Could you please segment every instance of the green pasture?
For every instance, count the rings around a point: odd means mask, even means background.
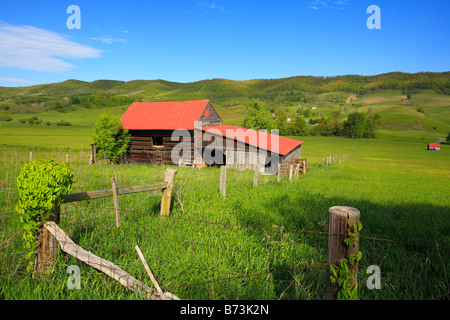
[[[134,249],[138,244],[162,288],[186,299],[324,299],[325,268],[320,266],[326,262],[326,236],[319,233],[325,232],[329,207],[337,205],[351,206],[360,209],[362,226],[360,248],[363,253],[359,275],[361,299],[448,299],[448,279],[450,260],[450,204],[448,194],[450,147],[442,143],[440,152],[426,151],[426,144],[434,135],[388,131],[382,132],[386,139],[349,139],[334,137],[294,137],[303,141],[302,158],[308,158],[308,174],[292,181],[284,177],[278,184],[275,176],[261,175],[257,188],[252,187],[253,172],[228,170],[226,199],[219,194],[219,168],[214,167],[197,170],[178,168],[170,218],[159,218],[160,192],[121,196],[120,201],[122,213],[121,228],[115,228],[112,198],[62,205],[61,226],[75,242],[96,254],[111,261],[145,283],[151,284]],[[3,142],[0,151],[0,220],[1,231],[0,298],[5,299],[135,299],[141,298],[105,275],[69,256],[60,255],[54,266],[52,276],[37,281],[25,272],[26,263],[22,260],[21,225],[14,208],[17,198],[15,179],[24,163],[28,162],[29,150],[23,135],[23,147]],[[166,166],[87,164],[87,149],[79,136],[78,148],[69,145],[62,139],[48,135],[58,145],[48,145],[43,139],[33,150],[35,159],[54,159],[62,162],[69,153],[69,163],[78,181],[74,192],[109,188],[112,176],[116,176],[120,187],[160,182],[163,178]],[[368,276],[364,270],[371,264],[379,265],[382,272],[382,289],[369,291],[364,285]],[[70,264],[81,267],[81,290],[68,290],[66,269]],[[329,155],[350,154],[353,148],[352,157],[322,168],[322,159]],[[82,127],[40,128],[43,132],[54,129],[63,136]],[[32,130],[34,126],[18,125],[15,129]],[[87,128],[84,132],[87,144],[89,135]]]

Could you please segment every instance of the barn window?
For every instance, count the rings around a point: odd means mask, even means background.
[[[161,146],[165,145],[163,143],[163,137],[153,137],[153,146],[159,147],[157,146]]]

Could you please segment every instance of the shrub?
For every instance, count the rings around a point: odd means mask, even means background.
[[[45,161],[39,160],[30,162],[23,167],[17,179],[18,196],[19,196],[18,202],[16,209],[23,224],[24,234],[23,232],[24,248],[28,251],[25,256],[26,260],[31,259],[26,270],[31,271],[34,265],[34,257],[37,246],[36,233],[45,221],[47,221],[57,205],[61,203],[64,194],[69,193],[74,183],[74,176],[65,162],[57,163],[52,160]]]
[[[127,129],[123,129],[119,118],[108,114],[103,114],[94,126],[94,134],[93,139],[100,157],[104,157],[112,163],[118,162],[120,156],[126,152],[130,141],[130,136]]]
[[[71,126],[71,123],[64,120],[61,120],[57,123],[55,124],[58,126]]]

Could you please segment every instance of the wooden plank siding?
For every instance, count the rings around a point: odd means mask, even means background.
[[[220,125],[222,122],[222,120],[216,111],[210,103],[211,102],[208,102],[199,120],[201,121],[203,126],[209,126]],[[208,117],[205,113],[209,113]]]
[[[193,141],[193,137],[190,142],[183,142],[183,137],[174,137],[174,141],[172,141],[172,130],[129,130],[131,137],[129,148],[126,157],[126,162],[131,163],[161,164],[178,165],[178,163],[172,163],[172,150],[177,145],[181,147],[188,146],[191,151],[188,155],[181,154],[183,158],[192,159]],[[162,138],[162,145],[154,145],[154,138]],[[193,132],[191,131],[190,133],[192,137]]]

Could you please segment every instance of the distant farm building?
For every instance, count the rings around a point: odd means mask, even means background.
[[[279,117],[280,116],[276,113],[272,113],[272,117],[277,120]],[[287,116],[286,117],[286,122],[291,122],[292,120],[293,119]]]
[[[427,150],[431,150],[440,151],[440,144],[438,143],[429,143],[427,149]]]
[[[229,125],[222,125],[222,120],[212,105],[209,100],[195,100],[191,101],[169,102],[133,102],[121,118],[123,128],[130,130],[131,140],[125,162],[133,163],[180,165],[190,165],[194,164],[198,166],[217,165],[225,165],[230,168],[245,169],[251,169],[260,168],[261,172],[277,173],[278,163],[297,163],[301,157],[301,146],[304,142],[258,131]]]

